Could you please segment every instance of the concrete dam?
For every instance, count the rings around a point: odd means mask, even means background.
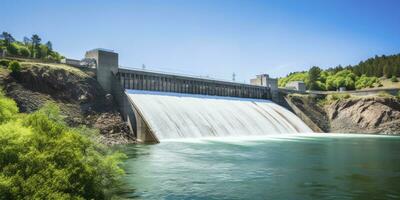
[[[128,123],[139,142],[158,142],[168,139],[214,137],[224,137],[277,134],[284,133],[306,133],[313,131],[294,114],[270,100],[273,95],[269,86],[253,85],[227,81],[216,80],[207,78],[165,73],[139,69],[120,68],[118,64],[118,53],[101,49],[95,49],[86,53],[86,60],[92,60],[95,65],[96,78],[105,91],[113,95],[124,118]]]
[[[165,139],[190,138],[213,137],[252,136],[257,136],[269,134],[292,133],[305,133],[312,132],[296,115],[269,100],[257,99],[214,96],[185,94],[132,90],[126,90],[129,99],[146,123],[156,141],[161,141]]]

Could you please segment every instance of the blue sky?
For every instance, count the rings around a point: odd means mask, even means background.
[[[143,63],[149,69],[172,71],[197,75],[208,75],[216,78],[230,79],[234,71],[237,75],[237,81],[243,82],[260,73],[267,73],[274,77],[283,76],[292,71],[306,70],[313,65],[324,67],[353,64],[375,55],[400,53],[400,1],[392,0],[369,1],[365,0],[339,0],[331,1],[325,0],[315,1],[311,0],[299,1],[292,0],[268,1],[245,0],[241,1],[203,0],[194,1],[187,0],[177,1],[173,0],[145,1],[113,0],[83,1],[73,0],[63,1],[41,0],[32,1],[12,0],[0,0],[1,13],[0,31],[11,32],[18,40],[37,32],[45,41],[52,40],[54,48],[67,57],[82,58],[86,50],[99,47],[111,49],[120,54],[120,65],[131,67],[140,67]]]

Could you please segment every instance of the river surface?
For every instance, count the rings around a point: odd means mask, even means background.
[[[153,145],[133,145],[125,146],[124,150],[128,157],[124,165],[126,172],[124,180],[124,191],[121,195],[126,198],[141,199],[248,199],[254,200],[259,199],[400,199],[400,137],[363,135],[335,135],[331,134],[322,136],[318,135],[284,135],[259,138],[213,139],[170,141],[163,141],[159,144]]]

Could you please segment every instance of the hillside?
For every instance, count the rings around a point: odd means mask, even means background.
[[[285,87],[288,82],[295,81],[303,81],[309,90],[331,91],[335,91],[342,87],[346,88],[348,90],[358,90],[368,88],[378,88],[376,87],[393,88],[400,87],[398,76],[400,78],[400,54],[386,56],[385,55],[373,57],[361,62],[357,65],[353,66],[349,65],[345,67],[339,66],[328,68],[324,70],[317,66],[310,67],[309,71],[293,72],[284,77],[280,78],[278,82],[279,87]]]
[[[6,95],[15,100],[21,112],[30,113],[37,110],[47,102],[53,102],[59,105],[67,123],[72,126],[79,126],[83,125],[99,129],[101,139],[105,144],[124,143],[134,142],[129,135],[129,129],[114,106],[113,101],[111,96],[107,96],[96,80],[93,73],[83,71],[67,65],[57,64],[52,64],[26,60],[20,60],[21,70],[18,76],[11,76],[9,70],[1,67],[0,79],[0,83]]]
[[[370,96],[358,97],[346,95],[332,94],[334,95],[329,95],[324,99],[317,98],[306,95],[289,95],[287,99],[297,107],[321,129],[325,132],[342,133],[358,133],[381,134],[400,134],[400,97],[396,97],[386,94],[381,94],[374,96]]]

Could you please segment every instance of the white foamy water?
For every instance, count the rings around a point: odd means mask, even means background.
[[[159,140],[187,138],[220,137],[259,136],[274,134],[291,133],[310,133],[313,131],[294,114],[282,107],[268,100],[210,96],[204,95],[196,95],[135,90],[126,90],[127,95],[143,116]]]

